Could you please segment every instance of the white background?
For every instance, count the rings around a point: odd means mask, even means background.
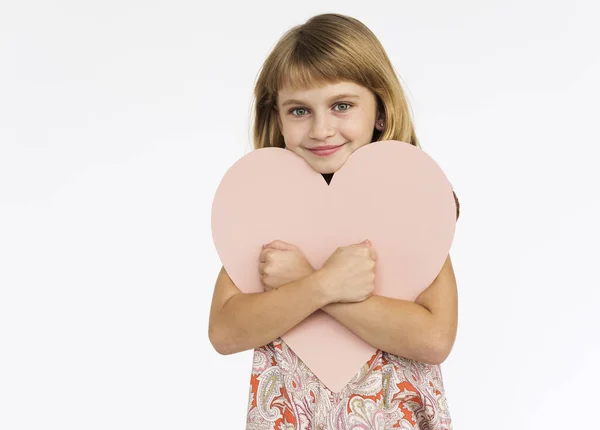
[[[535,429],[596,428],[600,357],[599,332],[600,281],[598,275],[600,228],[598,103],[600,94],[598,7],[591,1],[543,1],[265,2],[113,1],[85,2],[2,1],[0,17],[0,429],[244,429],[252,351],[222,357],[213,350],[207,336],[208,314],[213,287],[220,265],[211,237],[210,212],[213,194],[226,170],[250,149],[250,108],[253,85],[261,64],[284,31],[318,13],[335,12],[356,17],[372,29],[386,49],[409,96],[421,145],[443,168],[461,201],[461,213],[451,253],[459,287],[459,330],[453,351],[441,367],[455,429]]]

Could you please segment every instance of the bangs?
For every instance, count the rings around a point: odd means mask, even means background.
[[[295,90],[335,83],[342,81],[350,81],[360,83],[358,78],[360,74],[355,65],[348,59],[339,57],[346,57],[338,52],[325,52],[321,50],[295,49],[288,58],[282,60],[277,68],[277,72],[272,82],[273,86],[271,90],[274,95],[278,90],[284,87],[289,87]]]

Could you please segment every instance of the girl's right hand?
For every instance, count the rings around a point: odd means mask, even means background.
[[[343,247],[339,247],[326,261],[318,271],[326,294],[330,297],[330,303],[334,303],[339,302],[344,303],[359,302],[365,300],[373,293],[375,284],[375,253],[369,241],[366,240],[361,243]]]

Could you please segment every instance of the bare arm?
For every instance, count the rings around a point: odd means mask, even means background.
[[[354,303],[332,303],[322,307],[324,311],[372,346],[390,353],[430,364],[440,364],[448,357],[454,344],[457,332],[458,316],[458,299],[456,279],[449,254],[440,272],[433,282],[414,302],[373,295],[362,302]],[[456,207],[457,222],[460,214],[460,204],[456,194],[453,190]]]
[[[268,344],[288,331],[314,312],[329,303],[329,299],[324,295],[318,283],[314,281],[314,273],[275,289],[265,292],[248,294],[244,293],[234,284],[223,267],[217,278],[211,306],[209,325],[209,338],[216,351],[224,355],[231,354],[259,347]]]
[[[453,346],[457,332],[458,306],[456,280],[449,255],[440,272],[432,284],[413,302],[374,295],[359,303],[332,303],[324,306],[323,310],[372,346],[390,353],[430,364],[440,364],[447,358]]]
[[[340,304],[336,303],[325,306],[323,310],[373,347],[380,349],[389,353],[429,364],[436,364],[440,355],[441,346],[434,324],[433,315],[425,308],[412,302],[374,295],[364,301],[357,303]]]

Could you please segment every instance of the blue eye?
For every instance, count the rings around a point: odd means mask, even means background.
[[[336,107],[341,105],[344,106],[348,106],[344,109],[340,110],[337,111],[339,112],[343,112],[348,111],[352,104],[342,102],[335,105]],[[303,111],[302,110],[306,111],[307,109],[301,107],[297,108],[293,108],[288,112],[294,116],[304,116],[302,115],[297,115],[293,113],[299,110]]]
[[[293,109],[292,109],[288,112],[292,113],[293,116],[299,116],[299,115],[294,115],[293,112],[299,110],[307,110],[303,108],[295,108]],[[300,115],[300,117],[301,116],[303,115]]]
[[[348,103],[340,103],[335,106],[338,106],[343,105],[348,106],[347,108],[342,110],[342,111],[346,111],[352,106]]]

